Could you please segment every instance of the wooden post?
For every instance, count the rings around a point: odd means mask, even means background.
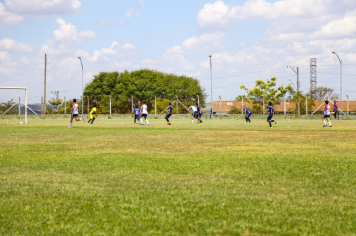
[[[21,103],[20,98],[19,96],[19,100],[18,104],[19,108],[18,106],[19,117],[21,115],[20,106],[21,108],[21,104],[20,101]]]
[[[284,115],[286,119],[286,98],[284,95]]]
[[[176,94],[176,114],[178,114],[178,98]]]
[[[132,106],[132,113],[134,109],[133,100],[133,96],[131,96]]]
[[[308,99],[307,101],[308,98],[306,96],[306,116],[308,116]]]
[[[47,61],[47,57],[45,53],[45,64],[44,79],[44,97],[43,110],[44,115],[46,112],[46,71]]]
[[[242,115],[244,111],[243,108],[243,97],[241,95],[242,100],[241,101],[241,109],[242,109],[241,113]]]

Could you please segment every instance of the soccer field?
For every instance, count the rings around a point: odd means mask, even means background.
[[[175,119],[173,115],[172,126],[167,126],[165,119],[150,119],[150,126],[134,125],[132,119],[96,119],[93,125],[87,125],[82,122],[73,122],[73,129],[68,129],[69,119],[30,120],[28,125],[0,125],[0,235],[7,235],[182,235],[259,235],[263,234],[316,235],[356,235],[356,121],[332,121],[334,128],[323,128],[321,120],[281,120],[269,130],[266,120],[253,120],[250,125],[241,120],[204,120],[203,124],[190,124],[188,119]]]

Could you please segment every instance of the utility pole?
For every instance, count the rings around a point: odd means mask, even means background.
[[[210,61],[210,65],[211,81],[211,118],[213,118],[213,94],[212,90],[213,92],[212,81],[212,63],[211,61],[212,55],[209,55]]]
[[[290,66],[288,67],[287,65],[287,68],[289,68],[293,70],[297,75],[297,93],[299,97],[299,90],[300,86],[299,79],[299,66],[298,68],[297,66],[295,71],[294,66]],[[300,103],[299,98],[297,103],[298,113],[298,117],[300,114]]]
[[[45,53],[45,64],[44,79],[44,95],[43,110],[44,115],[46,112],[46,72],[47,60],[47,56]]]
[[[64,107],[65,105],[64,110],[64,114],[66,114],[66,97],[64,95]]]

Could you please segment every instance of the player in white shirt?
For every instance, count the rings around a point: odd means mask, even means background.
[[[326,127],[327,125],[326,121],[325,120],[326,118],[329,124],[329,127],[332,127],[330,119],[330,108],[329,101],[325,101],[324,112],[324,116],[323,114],[322,121],[324,122],[324,126],[322,127]]]
[[[67,128],[72,128],[72,123],[74,116],[76,120],[76,121],[80,121],[84,120],[82,121],[86,122],[84,118],[78,118],[79,106],[76,102],[76,99],[73,99],[73,101],[72,108],[70,114],[71,112],[70,126]]]
[[[143,125],[143,121],[142,117],[144,117],[147,125],[149,125],[149,123],[147,119],[148,112],[147,109],[146,101],[143,101],[143,104],[141,106],[141,110],[140,121],[141,121],[140,125]]]
[[[194,123],[194,118],[198,117],[197,116],[197,111],[198,113],[197,107],[188,105],[188,111],[191,110],[192,112],[192,118],[191,123]]]

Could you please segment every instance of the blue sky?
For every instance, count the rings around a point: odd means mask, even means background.
[[[296,75],[286,66],[300,66],[301,91],[309,91],[310,69],[310,58],[315,57],[318,61],[318,85],[333,87],[339,93],[339,61],[331,52],[336,51],[343,60],[343,99],[347,93],[351,99],[356,99],[356,89],[353,84],[356,78],[356,0],[282,0],[270,1],[266,0],[214,1],[199,0],[191,1],[167,1],[133,0],[129,1],[99,0],[0,0],[0,86],[23,86],[29,88],[29,102],[39,102],[43,95],[44,53],[48,58],[47,97],[52,98],[50,91],[60,90],[60,97],[72,98],[81,96],[81,68],[78,56],[83,57],[84,71],[84,83],[90,82],[94,75],[102,71],[119,71],[149,68],[171,73],[188,75],[198,78],[210,96],[210,84],[209,55],[212,55],[213,71],[213,99],[217,100],[220,94],[223,100],[231,100],[245,92],[240,89],[239,83],[252,87],[256,78],[266,80],[276,75],[278,84],[289,83],[289,78],[296,84]],[[16,98],[21,92],[0,90],[0,101]]]

